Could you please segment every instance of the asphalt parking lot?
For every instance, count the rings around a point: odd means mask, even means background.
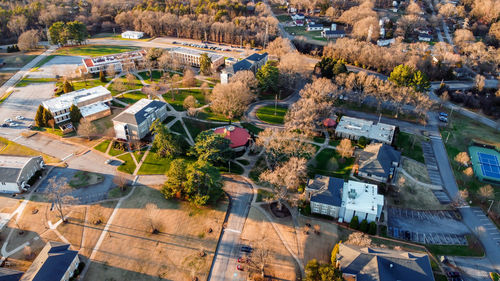
[[[472,212],[479,218],[480,223],[482,227],[483,228],[478,231],[482,231],[487,233],[494,242],[499,246],[500,246],[500,233],[497,228],[485,214],[481,209],[477,208],[471,208]]]
[[[388,235],[395,238],[409,240],[413,242],[427,244],[450,245],[467,245],[466,235],[470,233],[467,227],[459,220],[460,217],[456,211],[419,211],[408,209],[388,207]],[[441,227],[446,224],[446,228]]]

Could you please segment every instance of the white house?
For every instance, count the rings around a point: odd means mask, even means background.
[[[336,136],[344,138],[348,138],[353,140],[357,140],[362,136],[368,139],[387,144],[392,144],[393,139],[396,127],[392,125],[381,123],[373,124],[373,122],[369,120],[362,119],[345,116],[343,116],[337,126],[335,132]]]
[[[367,220],[369,222],[376,221],[380,218],[384,204],[384,196],[379,194],[377,185],[350,180],[344,184],[342,195],[342,203],[339,215],[339,221],[350,222],[354,216],[357,216],[359,221]]]
[[[307,31],[322,31],[323,29],[323,25],[321,24],[309,24],[307,27]]]
[[[29,187],[28,182],[35,174],[38,171],[44,168],[44,162],[41,156],[31,157],[0,155],[0,192],[5,193],[19,193],[25,191]]]
[[[126,31],[122,33],[121,32],[121,37],[127,39],[139,39],[143,37],[144,36],[144,32],[136,31]]]
[[[432,40],[432,36],[431,35],[423,34],[419,34],[418,38],[420,42],[421,41],[426,42],[430,42]]]
[[[297,20],[304,20],[305,18],[304,14],[300,13],[296,13],[298,14],[295,14],[291,16],[292,20],[296,21]]]
[[[342,38],[346,36],[346,35],[345,31],[341,30],[323,30],[321,33],[322,37],[327,39],[338,38]]]

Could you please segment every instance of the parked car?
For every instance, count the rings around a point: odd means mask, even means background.
[[[4,120],[5,123],[9,123],[13,121],[12,119],[8,118]]]
[[[19,115],[19,116],[16,117],[17,120],[24,120],[24,117]]]
[[[243,266],[242,266],[238,264],[237,266],[237,270],[241,271],[245,271],[244,270]]]
[[[175,41],[173,41],[172,44],[179,44]]]
[[[112,159],[109,159],[105,161],[105,164],[110,164],[112,161]]]
[[[5,127],[9,127],[9,124],[8,123],[4,123],[0,126]]]
[[[448,122],[448,118],[444,116],[441,116],[440,114],[439,119],[441,121],[447,123]]]
[[[440,112],[439,115],[440,116],[448,117],[448,114],[444,112]]]
[[[455,271],[449,271],[446,273],[447,277],[456,278],[456,277],[460,277],[460,273]]]
[[[15,127],[19,125],[17,122],[11,122],[9,123],[10,127]]]
[[[246,259],[242,257],[239,257],[237,260],[238,263],[245,263],[246,261]]]
[[[241,249],[241,251],[249,253],[250,253],[254,250],[250,247],[248,246],[242,246]]]

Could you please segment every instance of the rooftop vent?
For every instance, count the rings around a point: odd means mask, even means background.
[[[227,126],[226,129],[227,131],[231,132],[235,130],[235,126]]]

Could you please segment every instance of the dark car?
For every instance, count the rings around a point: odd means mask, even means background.
[[[441,116],[448,117],[448,114],[444,112],[440,112],[439,115]]]
[[[249,253],[251,253],[253,249],[251,247],[247,246],[242,246],[241,249],[241,251]]]
[[[453,278],[460,277],[460,273],[455,271],[450,271],[446,273],[447,277],[449,277]]]
[[[5,127],[9,127],[9,124],[8,123],[4,123],[0,126]]]

